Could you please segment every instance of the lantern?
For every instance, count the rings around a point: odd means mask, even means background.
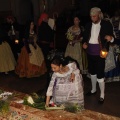
[[[108,52],[106,48],[103,48],[100,52],[100,57],[102,58],[106,58],[108,54]]]

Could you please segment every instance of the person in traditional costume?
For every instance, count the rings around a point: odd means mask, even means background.
[[[4,24],[4,28],[7,33],[8,37],[8,40],[7,40],[11,47],[11,48],[16,60],[18,59],[18,52],[20,51],[20,47],[18,43],[16,43],[16,39],[19,43],[20,42],[19,39],[19,31],[20,31],[19,27],[20,29],[19,25],[16,20],[13,16],[10,15],[6,17],[6,23]]]
[[[78,64],[82,74],[87,74],[87,68],[88,70],[87,66],[88,68],[87,61],[87,55],[85,49],[82,48],[82,37],[83,39],[82,32],[83,32],[80,26],[80,21],[78,17],[74,17],[74,25],[69,28],[67,32],[67,36],[68,42],[67,47],[65,52],[65,56],[69,56],[76,60],[77,60]]]
[[[113,26],[113,30],[115,35],[115,39],[114,43],[118,45],[120,45],[120,15],[119,11],[116,11],[114,16],[111,18],[111,22]]]
[[[1,27],[0,29],[0,72],[5,72],[5,74],[8,74],[9,71],[13,71],[14,70],[16,65],[16,61],[12,52],[10,45],[7,43],[6,38],[7,38],[5,33],[3,29]]]
[[[78,104],[80,106],[84,106],[84,102],[83,87],[83,81],[81,73],[80,75],[80,71],[77,67],[76,62],[69,59],[69,57],[63,58],[55,56],[51,62],[51,66],[53,73],[46,95],[46,105],[48,108],[50,103],[51,104],[60,105],[69,103]]]
[[[52,29],[51,28],[48,24],[48,21],[49,17],[47,13],[42,13],[39,18],[38,21],[38,28],[37,26],[38,30],[37,34],[38,36],[38,44],[41,48],[42,49],[45,60],[45,61],[47,68],[47,85],[49,84],[50,78],[49,73],[51,69],[50,65],[50,61],[48,59],[48,55],[49,53],[53,48],[52,44],[53,46],[54,36],[54,30]]]
[[[103,50],[104,46],[108,51],[109,46],[109,42],[110,43],[114,41],[113,29],[112,24],[108,21],[102,20],[102,13],[100,8],[96,7],[95,7],[90,10],[90,15],[92,22],[88,23],[85,28],[83,40],[83,48],[87,50],[88,60],[88,72],[89,70],[92,86],[92,90],[85,95],[87,95],[92,96],[90,95],[95,95],[97,91],[96,89],[96,85],[98,81],[100,89],[100,94],[99,103],[104,103],[105,91],[105,83],[104,79],[105,75],[104,71],[105,67],[105,59],[101,53],[107,54],[104,52],[100,51]]]
[[[15,71],[19,76],[20,77],[25,77],[29,78],[34,77],[38,77],[46,73],[46,67],[44,57],[41,49],[37,44],[37,36],[34,29],[34,22],[32,21],[30,21],[26,27],[25,36],[23,49],[22,47],[21,52],[18,59],[17,64]]]
[[[106,83],[107,82],[109,82],[120,81],[120,15],[118,11],[116,11],[114,16],[112,17],[111,22],[113,26],[114,35],[115,35],[114,45],[111,45],[109,51],[109,53],[106,59],[106,64],[107,62],[105,69],[106,67],[105,72]]]
[[[48,17],[49,19],[48,14],[44,13],[42,13],[38,21],[38,34],[37,32],[38,36],[38,42],[43,52],[45,59],[46,59],[48,54],[51,49],[51,44],[53,43],[54,37],[54,30],[52,30],[50,26],[48,24]]]
[[[111,82],[120,81],[120,46],[116,45],[118,44],[112,44],[114,45],[110,45],[109,49],[108,54],[105,61],[106,65],[105,63],[105,82]]]

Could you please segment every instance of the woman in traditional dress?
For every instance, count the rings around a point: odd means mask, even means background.
[[[15,72],[20,76],[18,77],[25,77],[29,78],[33,77],[37,77],[44,74],[46,71],[46,67],[43,54],[40,47],[38,46],[36,42],[37,42],[37,38],[36,34],[34,30],[34,25],[33,21],[30,21],[27,26],[26,28],[25,35],[24,46],[21,50],[21,52],[19,56]]]
[[[105,74],[106,82],[109,82],[120,81],[120,16],[118,11],[116,11],[114,16],[112,17],[111,22],[113,26],[114,36],[115,37],[114,44],[110,46],[107,58],[106,59],[106,65]]]
[[[18,44],[17,45],[15,41],[21,38],[19,36],[20,29],[18,28],[20,28],[18,23],[16,19],[12,16],[7,16],[6,21],[5,25],[4,23],[4,28],[8,35],[8,42],[11,48],[13,53],[16,60],[18,59],[18,54],[20,50],[20,43]]]
[[[82,40],[82,31],[79,24],[80,22],[79,18],[78,17],[74,17],[74,25],[69,28],[67,32],[67,38],[69,41],[66,49],[65,56],[69,56],[76,60],[77,60],[77,61],[79,65],[80,71],[81,69],[82,74],[86,74],[87,72],[87,58],[85,50],[82,48],[82,42],[81,44]]]
[[[80,106],[84,106],[84,101],[83,90],[82,77],[78,68],[77,67],[75,62],[66,62],[67,59],[62,58],[56,57],[52,59],[51,66],[51,67],[53,71],[53,74],[47,91],[46,106],[49,106],[49,104],[53,104],[59,105],[69,103],[75,103],[79,105]],[[50,97],[52,96],[52,98],[50,101]]]
[[[13,54],[10,46],[6,41],[6,37],[7,38],[4,31],[1,29],[0,30],[0,72],[5,72],[5,74],[8,74],[8,72],[14,70],[15,68],[16,62]]]
[[[120,46],[119,46],[115,44],[116,45],[112,45],[109,47],[109,51],[105,61],[106,62],[105,67],[105,76],[106,82],[111,82],[120,81]]]
[[[114,36],[115,34],[115,39],[114,43],[118,45],[120,45],[120,15],[119,11],[116,11],[114,16],[111,18],[111,22],[113,26]]]

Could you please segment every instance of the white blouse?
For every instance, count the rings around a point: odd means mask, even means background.
[[[52,96],[53,92],[53,88],[55,81],[56,77],[65,77],[71,74],[72,73],[74,73],[76,76],[76,74],[80,74],[80,71],[77,67],[75,62],[71,63],[70,62],[67,66],[69,67],[69,71],[65,73],[61,74],[57,72],[57,73],[54,72],[51,79],[48,89],[46,95],[48,96]],[[78,81],[73,81],[76,82]],[[81,78],[82,80],[82,77]]]

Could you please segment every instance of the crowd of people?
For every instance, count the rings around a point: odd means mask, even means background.
[[[116,11],[115,16],[110,19],[107,15],[103,15],[101,9],[97,7],[95,7],[90,10],[90,15],[91,21],[83,28],[81,27],[80,20],[79,16],[74,16],[73,21],[74,24],[69,28],[65,34],[68,42],[65,52],[63,56],[55,55],[51,61],[47,61],[47,56],[49,52],[52,48],[54,38],[55,30],[48,25],[48,21],[49,17],[46,13],[41,14],[41,15],[36,26],[33,20],[28,21],[25,27],[22,37],[20,36],[19,28],[13,16],[7,16],[7,23],[3,25],[0,29],[0,64],[0,72],[5,72],[5,74],[9,74],[7,73],[14,70],[17,75],[22,78],[23,77],[29,78],[34,77],[38,77],[46,73],[49,73],[50,69],[52,69],[53,73],[50,79],[51,79],[47,89],[46,98],[46,106],[49,106],[49,104],[54,103],[57,105],[62,104],[68,102],[72,103],[76,103],[80,106],[84,106],[84,100],[83,81],[82,74],[89,74],[91,81],[92,89],[85,95],[91,96],[97,93],[96,85],[98,81],[100,91],[100,95],[98,101],[100,103],[104,103],[105,95],[105,80],[108,81],[120,80],[120,36],[120,15]],[[16,46],[20,41],[22,44],[21,51],[18,52]],[[21,41],[18,40],[22,38]]]

